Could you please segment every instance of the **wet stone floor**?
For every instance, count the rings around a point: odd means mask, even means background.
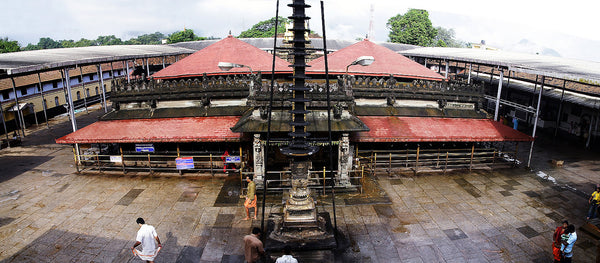
[[[16,171],[4,173],[0,183],[0,262],[142,262],[130,253],[137,228],[135,218],[142,217],[156,229],[165,247],[157,257],[156,262],[243,262],[242,237],[261,224],[260,220],[244,221],[245,214],[239,194],[239,177],[180,177],[176,175],[149,175],[145,173],[111,174],[76,174],[72,165],[71,148],[53,145],[6,149],[0,152],[1,168],[13,167]],[[293,252],[296,256],[309,262],[551,262],[551,234],[562,219],[568,219],[578,227],[582,225],[586,209],[586,197],[578,192],[539,177],[524,168],[501,170],[426,174],[408,177],[386,176],[370,177],[364,192],[335,193],[336,219],[343,250],[312,252]],[[578,229],[579,240],[575,248],[575,259],[579,262],[595,261],[597,240]],[[266,204],[266,218],[271,213],[282,213],[281,195],[269,195]],[[331,195],[317,197],[319,211],[333,215]]]
[[[444,174],[420,174],[416,176],[395,176],[381,175],[364,178],[364,192],[335,192],[335,211],[340,249],[331,251],[292,252],[302,262],[551,262],[551,239],[553,230],[566,218],[577,227],[578,240],[574,250],[574,262],[595,262],[598,242],[596,238],[581,230],[587,210],[587,195],[593,191],[593,185],[600,182],[600,155],[580,149],[567,142],[549,142],[539,137],[533,152],[532,169],[518,168],[490,171],[456,172]],[[52,128],[30,132],[24,146],[0,150],[0,262],[143,262],[133,256],[131,250],[138,227],[134,220],[140,216],[156,228],[164,246],[155,262],[243,262],[242,237],[250,232],[252,227],[261,225],[262,210],[258,212],[259,220],[246,221],[240,193],[239,177],[180,177],[176,174],[160,174],[151,176],[146,173],[110,174],[75,174],[71,147],[53,144],[53,140],[70,132],[70,125],[64,120],[52,120]],[[282,194],[267,195],[265,217],[282,211]],[[317,197],[319,212],[327,212],[333,217],[332,194]],[[78,123],[92,123],[100,112],[78,115]],[[552,167],[550,159],[561,159],[565,161],[564,167]],[[527,160],[527,151],[521,150],[519,160]]]

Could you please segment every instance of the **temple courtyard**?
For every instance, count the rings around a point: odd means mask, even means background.
[[[585,222],[587,199],[595,184],[600,182],[600,158],[597,154],[567,141],[554,141],[542,137],[536,141],[531,168],[525,168],[523,164],[513,169],[464,171],[441,174],[420,174],[416,176],[390,176],[383,174],[365,178],[363,192],[336,192],[335,199],[339,245],[344,248],[332,251],[292,252],[302,262],[551,262],[551,239],[554,230],[564,218],[575,224],[579,238],[575,245],[574,260],[578,262],[595,262],[598,244],[597,239],[580,228]],[[72,147],[55,144],[54,139],[67,134],[70,126],[65,116],[52,119],[50,130],[41,125],[30,130],[22,146],[0,150],[0,262],[143,262],[130,253],[138,227],[134,220],[142,216],[148,224],[155,226],[164,246],[155,262],[243,262],[242,238],[255,226],[261,226],[261,210],[257,221],[244,221],[245,214],[240,197],[240,176],[180,175],[173,173],[130,172],[125,175],[113,172],[77,174],[74,166]],[[265,214],[282,212],[282,194],[267,196]],[[317,191],[317,205],[319,212],[327,212],[333,217],[332,195],[322,196]],[[95,121],[101,112],[78,113],[77,121],[81,127]],[[552,159],[564,161],[564,166],[556,167],[551,164]],[[522,160],[526,160],[528,151],[521,150]]]

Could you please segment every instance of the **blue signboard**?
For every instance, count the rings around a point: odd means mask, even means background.
[[[189,169],[193,169],[194,168],[194,164],[193,157],[182,157],[180,158],[176,158],[176,168],[179,170]]]
[[[226,163],[240,163],[241,161],[240,156],[227,156],[226,159]]]
[[[135,144],[136,153],[137,152],[154,152],[154,148],[153,144]]]

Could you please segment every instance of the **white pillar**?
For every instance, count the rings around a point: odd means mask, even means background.
[[[472,66],[472,62],[469,67],[468,78],[468,84],[471,84],[471,78]]]
[[[98,67],[100,83],[102,94],[102,102],[103,108],[105,113],[107,113],[107,106],[105,92],[104,83],[104,79],[101,64],[98,64],[97,67]]]
[[[535,116],[534,117],[534,125],[532,135],[535,141],[535,138],[537,127],[538,118],[539,114],[539,110],[541,102],[543,92],[545,76],[542,76],[541,85],[539,93],[538,99]],[[534,141],[532,141],[531,144],[528,160],[527,165],[527,167],[530,167],[531,160],[532,156],[532,153],[534,145]]]
[[[503,70],[499,70],[499,81],[497,95],[495,110],[494,120],[497,121],[498,121],[499,110],[500,104],[501,93],[502,89],[503,77]]]

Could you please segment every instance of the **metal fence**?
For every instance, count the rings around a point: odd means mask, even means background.
[[[382,150],[378,151],[374,150],[366,150],[358,152],[358,166],[365,166],[370,174],[381,173],[386,173],[391,176],[394,173],[403,173],[410,172],[416,174],[420,172],[445,172],[451,170],[463,170],[486,169],[510,166],[515,166],[517,163],[517,150],[513,153],[504,152],[491,148],[473,148],[461,149],[424,149]]]

